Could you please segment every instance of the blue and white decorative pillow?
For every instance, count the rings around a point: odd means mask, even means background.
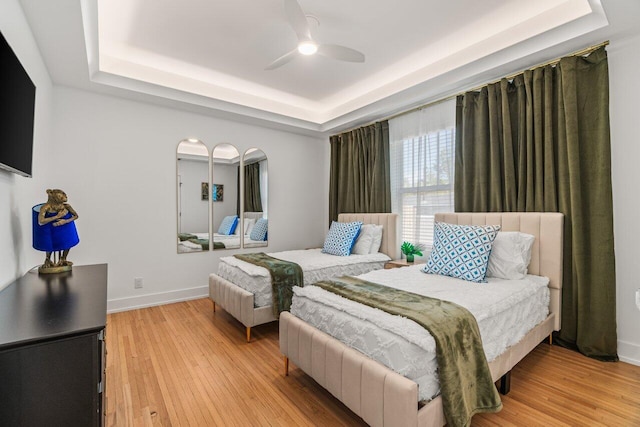
[[[222,221],[219,227],[218,232],[220,234],[227,235],[231,235],[233,234],[238,223],[238,215],[233,215],[231,216],[226,216]]]
[[[257,241],[262,241],[266,240],[267,236],[268,228],[268,220],[264,218],[259,218],[256,222],[251,231],[250,235],[250,239]]]
[[[359,221],[344,223],[333,221],[326,237],[322,251],[324,253],[340,256],[349,256],[360,231],[362,224],[363,223]]]
[[[478,283],[486,283],[485,277],[492,245],[501,226],[479,226],[451,224],[436,222],[434,228],[434,245],[423,271],[427,273],[443,275]]]

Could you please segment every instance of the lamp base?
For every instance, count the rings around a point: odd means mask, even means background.
[[[72,267],[71,263],[68,264],[70,265],[59,265],[47,266],[43,265],[38,268],[38,273],[41,274],[53,274],[71,271]]]

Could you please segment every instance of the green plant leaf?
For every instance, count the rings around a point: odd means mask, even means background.
[[[406,242],[403,242],[400,249],[403,254],[408,255],[413,253],[414,247],[411,243],[404,241]]]

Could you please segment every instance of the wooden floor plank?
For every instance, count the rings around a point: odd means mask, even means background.
[[[213,314],[210,299],[191,301],[108,315],[107,328],[107,352],[106,409],[108,426],[310,426],[366,425],[365,423],[292,364],[289,377],[283,376],[283,361],[279,351],[277,322],[252,328],[252,343],[246,343],[243,326],[221,309]],[[516,367],[512,373],[511,394],[502,397],[504,410],[495,414],[478,414],[473,419],[472,426],[640,426],[640,367],[622,363],[599,362],[563,348],[541,344]]]

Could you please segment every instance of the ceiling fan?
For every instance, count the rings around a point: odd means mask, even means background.
[[[272,70],[286,64],[299,55],[309,55],[318,54],[330,58],[343,61],[354,62],[364,62],[365,58],[364,54],[356,50],[339,45],[329,44],[318,44],[312,39],[307,18],[296,0],[284,0],[284,7],[286,16],[289,23],[295,32],[298,38],[298,46],[293,50],[280,57],[267,66],[264,70]]]

